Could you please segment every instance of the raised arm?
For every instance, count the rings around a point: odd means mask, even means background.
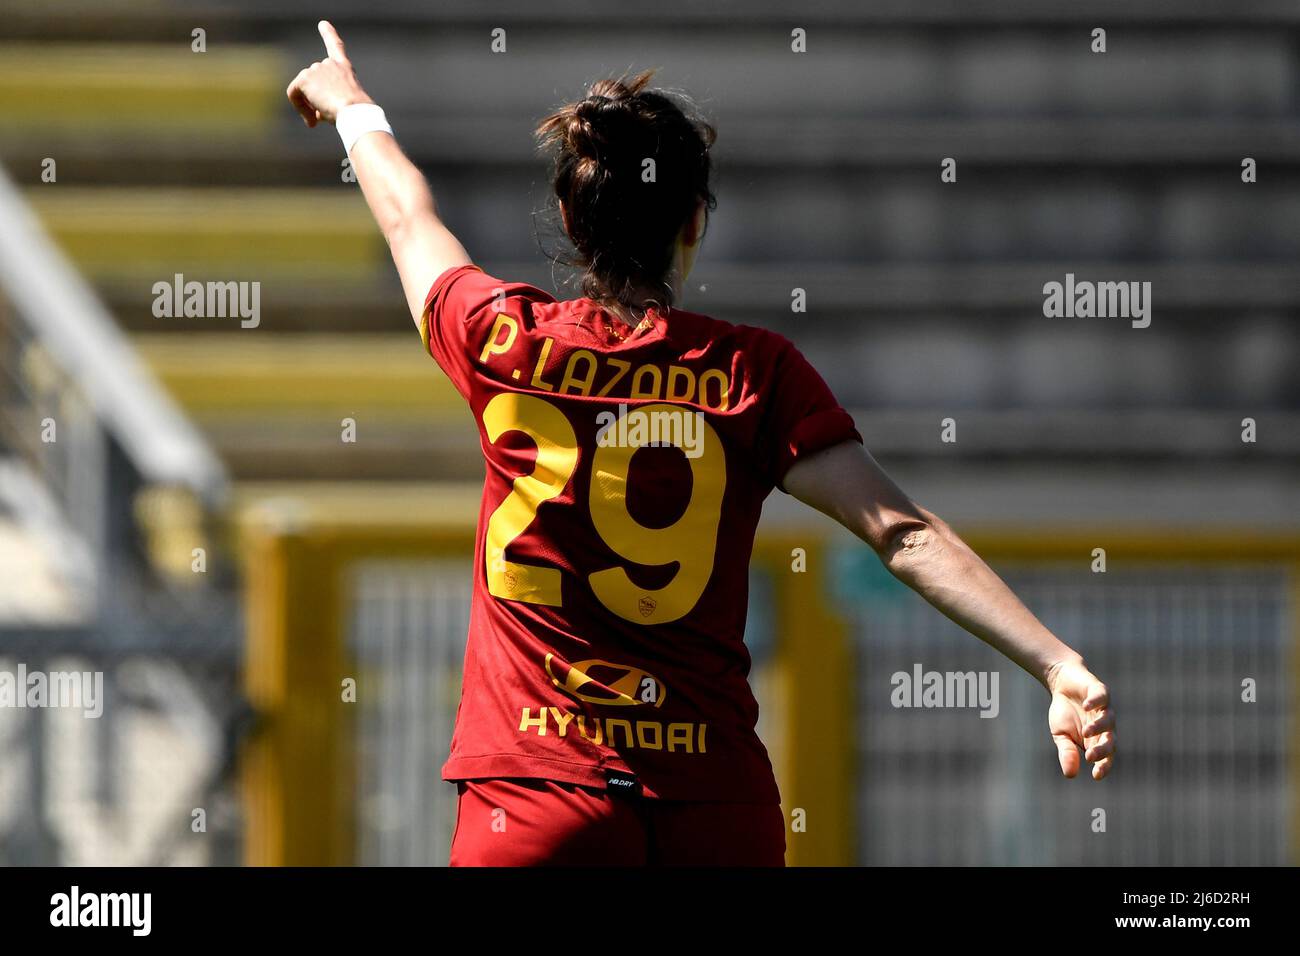
[[[1054,636],[995,573],[941,519],[910,501],[858,442],[846,442],[795,463],[784,478],[783,486],[793,496],[841,523],[874,549],[889,571],[949,618],[1014,661],[1041,682],[1052,696],[1048,721],[1064,776],[1074,777],[1080,766],[1078,749],[1093,766],[1091,775],[1100,781],[1114,764],[1114,719],[1106,687],[1087,669],[1081,656]]]
[[[425,297],[436,278],[447,269],[472,262],[462,245],[438,217],[434,200],[425,178],[402,151],[391,134],[373,130],[357,138],[350,151],[352,166],[367,202],[390,249],[413,320],[419,325]],[[328,57],[302,70],[287,88],[286,95],[310,128],[322,121],[333,124],[344,107],[374,103],[359,84],[338,33],[328,21],[321,21],[318,26]]]

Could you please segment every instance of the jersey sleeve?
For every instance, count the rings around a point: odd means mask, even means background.
[[[764,439],[760,452],[763,457],[761,463],[775,486],[783,489],[783,480],[790,467],[798,460],[846,441],[863,442],[851,415],[841,406],[822,377],[790,341],[778,336],[779,347],[771,375],[772,389],[763,431]]]
[[[486,344],[499,314],[508,314],[518,322],[530,318],[527,314],[532,302],[552,302],[554,297],[525,283],[512,283],[490,276],[477,266],[465,264],[443,272],[428,291],[420,323],[420,332],[425,348],[463,394],[467,392],[471,366]]]

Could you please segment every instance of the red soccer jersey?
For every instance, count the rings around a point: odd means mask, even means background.
[[[561,301],[527,284],[507,283],[466,265],[443,272],[428,294],[421,330],[430,352],[468,402],[479,428],[486,475],[476,537],[473,598],[462,692],[445,780],[524,776],[592,786],[640,787],[647,796],[695,801],[780,802],[771,765],[755,730],[758,708],[747,681],[750,659],[744,643],[749,560],[763,501],[797,458],[860,435],[822,379],[788,340],[774,333],[676,309],[650,313],[642,330],[619,340],[608,314],[590,299]]]

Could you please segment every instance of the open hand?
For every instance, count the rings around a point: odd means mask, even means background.
[[[1079,749],[1084,751],[1084,759],[1093,764],[1091,777],[1100,781],[1113,767],[1115,747],[1115,720],[1106,686],[1084,666],[1081,661],[1065,663],[1054,667],[1046,683],[1052,696],[1048,718],[1050,731],[1057,748],[1061,771],[1066,778],[1074,778],[1080,769]]]

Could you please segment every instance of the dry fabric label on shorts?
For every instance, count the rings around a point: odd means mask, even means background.
[[[611,793],[629,796],[642,796],[642,785],[635,775],[626,771],[606,770],[606,787]]]

